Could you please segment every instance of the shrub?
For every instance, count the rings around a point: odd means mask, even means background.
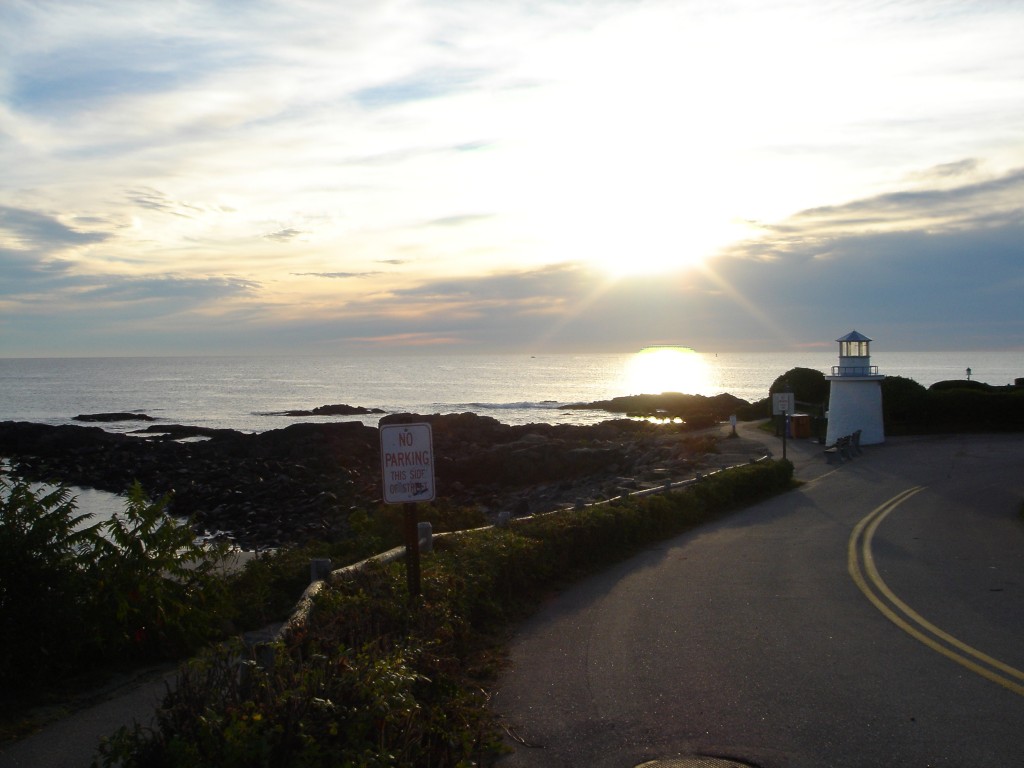
[[[73,670],[79,659],[77,648],[81,628],[89,625],[90,580],[93,549],[97,538],[96,526],[87,526],[88,515],[79,515],[68,490],[63,488],[49,492],[36,492],[24,483],[10,483],[0,477],[0,689],[10,693]]]
[[[902,434],[923,420],[927,411],[927,389],[912,379],[899,376],[887,376],[881,383],[884,428],[887,434]]]
[[[106,766],[161,768],[201,765],[234,766],[337,766],[470,765],[473,757],[495,750],[498,740],[479,686],[466,685],[462,676],[463,660],[438,625],[458,624],[467,635],[466,622],[442,594],[428,588],[423,605],[410,608],[403,592],[405,580],[400,568],[378,566],[326,591],[318,598],[308,626],[277,646],[272,662],[260,666],[236,643],[184,666],[174,690],[166,697],[153,729],[123,728],[100,748],[99,762]],[[429,584],[446,583],[449,574],[441,560],[430,567]]]
[[[104,535],[97,540],[92,562],[96,613],[101,644],[141,658],[174,658],[195,650],[222,631],[227,605],[223,579],[217,573],[226,552],[226,545],[207,546],[198,542],[190,526],[183,525],[166,514],[168,496],[151,503],[137,482],[129,491],[123,514],[115,514],[102,528]]]
[[[830,386],[823,373],[817,370],[801,367],[794,367],[775,379],[769,389],[769,396],[786,391],[793,392],[795,401],[806,404],[819,405],[828,401]]]
[[[1024,390],[1007,387],[995,387],[978,382],[958,381],[939,382],[926,389],[912,380],[892,375],[882,381],[883,414],[886,432],[890,434],[936,433],[941,432],[1024,431]]]
[[[165,515],[167,498],[151,504],[137,484],[129,493],[124,512],[103,523],[87,526],[88,516],[78,514],[69,490],[33,491],[26,483],[0,480],[0,621],[3,645],[0,649],[0,690],[19,696],[30,686],[43,685],[78,670],[119,663],[126,659],[175,659],[198,648],[221,630],[226,613],[226,594],[218,570],[225,548],[198,545],[190,528]]]

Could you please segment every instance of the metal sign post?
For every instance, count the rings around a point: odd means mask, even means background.
[[[407,578],[410,600],[420,594],[420,569],[417,501],[432,501],[435,497],[435,484],[431,425],[427,423],[380,425],[382,479],[384,501],[389,504],[404,503],[404,528]]]
[[[795,411],[795,395],[791,392],[783,392],[773,394],[773,415],[777,416],[782,415],[782,421],[783,459],[787,459],[787,438],[789,430],[789,415]]]

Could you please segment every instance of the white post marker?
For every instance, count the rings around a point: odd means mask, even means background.
[[[380,434],[383,487],[383,496],[385,503],[410,503],[432,501],[435,497],[435,484],[431,425],[426,423],[380,425],[379,429]]]

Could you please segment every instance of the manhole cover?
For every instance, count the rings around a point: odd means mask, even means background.
[[[753,768],[750,764],[722,758],[696,755],[697,756],[689,756],[649,761],[636,766],[636,768]]]

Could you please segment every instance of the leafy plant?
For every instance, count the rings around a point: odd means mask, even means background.
[[[78,661],[74,637],[91,619],[88,608],[91,586],[92,555],[99,535],[97,525],[87,525],[89,515],[79,514],[69,491],[65,487],[48,492],[34,491],[29,485],[0,477],[0,683],[0,688],[10,692],[33,684],[44,678],[69,672]]]
[[[52,491],[34,491],[28,484],[0,478],[0,691],[12,699],[80,670],[121,663],[127,659],[178,659],[220,633],[227,613],[225,582],[219,572],[226,548],[197,544],[190,527],[166,515],[167,498],[150,503],[137,483],[128,494],[124,512],[108,521],[89,525],[89,515],[79,514],[74,499],[65,487]]]
[[[93,560],[96,614],[104,619],[98,627],[100,642],[124,649],[135,656],[146,658],[175,657],[194,650],[220,632],[226,615],[226,595],[219,569],[227,554],[226,544],[199,544],[191,528],[166,514],[169,496],[152,503],[147,499],[141,486],[136,482],[128,492],[123,514],[116,514],[102,527],[104,536],[97,539]]]

